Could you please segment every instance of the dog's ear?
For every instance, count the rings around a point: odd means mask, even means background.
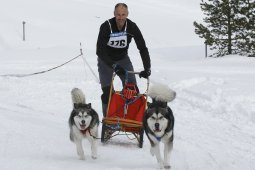
[[[87,109],[91,109],[91,103],[87,103],[89,104],[86,104]]]
[[[76,103],[74,103],[73,106],[74,109],[78,109],[78,104]]]
[[[152,104],[153,103],[147,102],[147,107],[150,108],[151,108]]]

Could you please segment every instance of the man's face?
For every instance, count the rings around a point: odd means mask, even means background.
[[[119,8],[118,6],[114,12],[114,15],[116,19],[117,26],[120,28],[122,28],[124,25],[126,21],[126,19],[128,16],[128,11],[125,7],[121,6],[119,6]]]

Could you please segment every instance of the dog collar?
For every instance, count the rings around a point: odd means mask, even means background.
[[[159,141],[161,141],[161,137],[157,137],[155,138]]]
[[[85,135],[88,130],[90,134],[89,128],[86,129],[82,130],[79,131],[84,135]]]
[[[158,141],[162,141],[161,140],[166,134],[166,133],[162,135],[164,136],[158,137],[155,135],[155,137]]]
[[[97,137],[93,136],[91,133],[89,128],[88,128],[84,130],[80,130],[80,131],[84,136],[88,130],[89,134],[89,135],[95,139],[97,139]]]

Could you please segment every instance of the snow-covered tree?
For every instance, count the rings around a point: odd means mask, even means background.
[[[231,54],[241,54],[253,56],[254,54],[254,38],[255,34],[254,23],[254,0],[202,0],[200,4],[202,10],[205,16],[203,20],[206,26],[200,23],[194,22],[195,29],[195,33],[199,35],[199,37],[205,39],[205,43],[209,45],[211,50],[217,50],[212,56],[221,56]]]
[[[237,29],[236,32],[236,45],[238,48],[238,53],[244,55],[255,57],[255,0],[238,0],[239,1],[236,1],[235,7],[234,9],[237,14],[235,18],[235,24]]]

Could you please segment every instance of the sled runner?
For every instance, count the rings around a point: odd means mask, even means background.
[[[107,141],[114,136],[119,135],[123,132],[128,135],[134,135],[138,142],[141,149],[143,145],[143,137],[144,133],[143,124],[143,118],[145,110],[147,106],[147,97],[146,92],[147,94],[149,84],[149,80],[147,78],[147,86],[146,90],[143,94],[139,93],[138,87],[134,84],[128,84],[126,79],[125,87],[120,91],[115,91],[113,87],[114,78],[116,74],[114,72],[111,85],[110,94],[108,102],[108,107],[106,112],[106,116],[104,117],[102,121],[101,142],[105,143]],[[128,72],[128,74],[139,74],[139,72]]]

